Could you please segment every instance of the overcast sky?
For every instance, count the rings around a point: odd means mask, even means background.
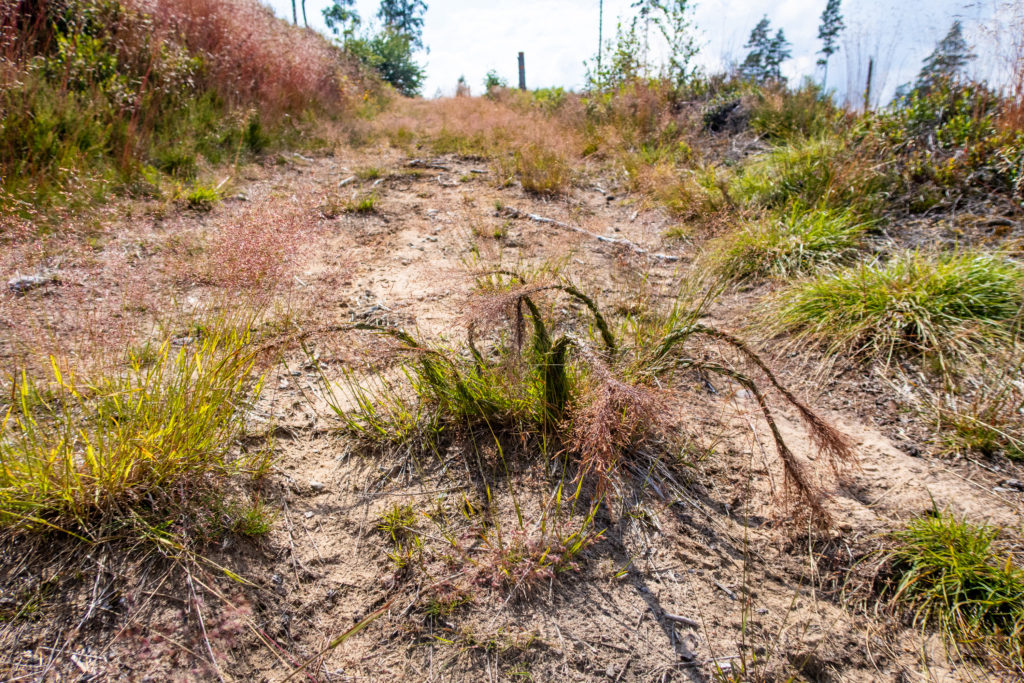
[[[586,77],[583,62],[597,53],[598,0],[492,0],[478,3],[464,0],[428,0],[423,39],[430,53],[418,55],[428,70],[423,95],[451,94],[460,75],[464,75],[474,92],[479,94],[486,71],[494,68],[513,85],[517,81],[516,58],[520,50],[526,53],[527,84],[530,88],[552,86],[580,89]],[[956,17],[963,18],[969,39],[981,48],[986,36],[980,26],[990,24],[997,0],[846,0],[842,6],[848,28],[830,65],[829,86],[841,93],[863,91],[869,55],[875,58],[875,92],[886,101],[897,86],[914,78],[922,62]],[[745,56],[744,44],[761,15],[768,15],[773,28],[783,28],[792,45],[793,58],[783,64],[783,73],[794,82],[806,75],[821,76],[815,69],[818,48],[817,31],[825,0],[704,0],[696,5],[694,20],[702,46],[699,62],[712,72]],[[629,17],[631,0],[604,0],[605,37],[613,35],[618,17]],[[321,11],[331,0],[305,0],[310,26],[325,31]],[[377,0],[357,0],[356,6],[365,22],[376,14]],[[975,67],[983,78],[991,77],[990,50],[975,48],[983,55]],[[291,18],[291,0],[265,0],[281,16]]]

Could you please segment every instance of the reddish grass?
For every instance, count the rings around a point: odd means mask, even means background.
[[[154,17],[154,29],[166,36],[178,36],[191,53],[206,56],[205,78],[209,86],[235,105],[253,104],[272,112],[303,110],[311,104],[326,106],[337,103],[344,94],[345,84],[357,75],[353,69],[344,65],[339,51],[318,34],[297,28],[274,16],[270,9],[255,0],[123,0],[129,5]]]
[[[271,200],[253,203],[241,215],[219,229],[212,239],[203,269],[209,282],[230,290],[273,295],[301,258],[302,247],[314,228],[311,218],[298,207],[281,205]]]
[[[361,95],[365,82],[356,66],[323,36],[310,30],[297,28],[274,16],[273,11],[257,0],[119,0],[121,11],[104,10],[103,16],[118,52],[120,69],[142,77],[142,93],[160,98],[159,66],[183,47],[203,60],[197,90],[214,90],[231,106],[254,106],[267,115],[307,109],[311,106],[334,107],[350,96]],[[54,45],[50,17],[67,0],[6,0],[0,4],[0,85],[15,77],[29,57],[47,52]],[[91,0],[75,0],[73,7],[92,5]]]

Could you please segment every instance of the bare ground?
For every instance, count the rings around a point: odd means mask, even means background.
[[[425,338],[462,338],[466,301],[480,269],[558,267],[611,311],[658,305],[670,300],[691,263],[694,247],[662,239],[670,221],[600,178],[578,185],[567,198],[547,201],[495,183],[485,162],[445,157],[410,166],[411,158],[393,149],[375,149],[313,159],[288,156],[233,182],[245,199],[228,200],[206,215],[151,205],[113,213],[97,229],[76,231],[76,244],[92,239],[90,253],[56,244],[22,261],[59,270],[59,281],[0,302],[1,359],[25,361],[25,345],[74,347],[143,339],[155,329],[179,331],[191,311],[248,294],[217,279],[208,244],[256,206],[299,215],[305,231],[285,249],[292,265],[270,306],[268,356],[275,359],[251,430],[274,430],[278,460],[264,495],[281,510],[270,534],[258,542],[234,539],[203,551],[208,563],[189,572],[163,558],[90,556],[77,576],[54,571],[65,560],[24,561],[38,540],[14,539],[3,546],[4,614],[36,595],[33,613],[0,623],[0,669],[9,680],[282,680],[309,660],[295,680],[598,680],[621,681],[714,680],[743,665],[742,680],[881,681],[991,680],[999,676],[975,664],[948,660],[941,638],[909,628],[885,609],[876,610],[863,587],[874,569],[879,535],[933,506],[1013,529],[1023,523],[1021,493],[993,490],[1014,473],[1004,464],[921,457],[928,448],[913,443],[921,428],[878,395],[877,380],[861,372],[814,383],[786,357],[771,359],[783,377],[857,442],[858,464],[833,484],[828,507],[837,521],[831,535],[813,537],[785,522],[781,471],[755,402],[726,383],[702,394],[704,410],[673,416],[711,456],[695,459],[673,492],[649,487],[602,509],[606,531],[581,554],[574,566],[523,591],[463,580],[469,564],[445,572],[441,528],[465,541],[467,557],[486,558],[479,516],[459,510],[486,497],[456,446],[430,457],[368,452],[344,436],[322,400],[317,372],[297,345],[314,349],[327,373],[365,370],[379,340],[343,329],[357,320],[399,325]],[[510,535],[536,533],[551,489],[542,461],[517,465],[497,478],[488,506]],[[377,521],[395,502],[412,505],[422,517],[425,571],[397,568]],[[498,203],[678,257],[677,261],[655,259],[583,234],[495,210]],[[758,310],[755,296],[751,292],[727,294],[712,312],[715,320],[736,330]],[[781,429],[800,457],[814,461],[796,415],[782,409]],[[380,198],[376,212],[335,212],[331,206],[372,190]],[[374,617],[361,631],[326,652],[332,640],[369,616]],[[458,593],[451,611],[429,612],[448,588]],[[380,179],[344,181],[367,166],[381,167]],[[230,581],[210,563],[231,568],[252,585]],[[178,317],[157,313],[172,305]]]

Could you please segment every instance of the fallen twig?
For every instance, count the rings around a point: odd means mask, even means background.
[[[680,257],[661,253],[653,253],[626,239],[610,237],[597,234],[558,220],[521,211],[513,207],[505,207],[501,213],[507,217],[527,219],[535,222],[554,226],[582,234],[602,242],[626,247],[638,254],[645,255],[654,259],[672,262],[678,261]]]
[[[680,615],[664,612],[663,615],[666,619],[694,628],[700,628],[700,624],[698,621]]]

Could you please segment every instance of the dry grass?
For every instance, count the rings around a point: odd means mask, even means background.
[[[362,94],[356,70],[341,59],[339,51],[317,33],[300,30],[277,18],[269,8],[252,0],[127,0],[127,5],[152,17],[152,31],[157,38],[150,49],[160,49],[163,43],[179,38],[191,53],[205,55],[204,84],[235,105],[257,105],[261,111],[273,114],[306,109],[312,104],[328,107],[338,104],[344,97]]]
[[[584,143],[581,133],[569,114],[548,114],[536,108],[518,105],[514,101],[459,97],[431,102],[403,101],[377,119],[373,124],[378,133],[400,143],[414,137],[438,154],[451,154],[493,160],[499,183],[504,184],[518,179],[526,191],[550,195],[565,192],[572,178],[572,168],[582,154]]]

